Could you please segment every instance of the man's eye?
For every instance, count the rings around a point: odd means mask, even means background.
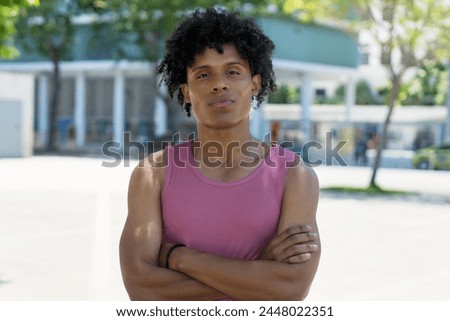
[[[230,73],[228,74],[235,75],[239,75],[240,73],[238,71],[232,70],[228,72]]]
[[[199,74],[197,77],[197,79],[205,78],[209,75],[205,73],[201,73],[203,74]]]

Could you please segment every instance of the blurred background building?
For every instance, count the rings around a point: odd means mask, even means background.
[[[61,101],[57,116],[58,132],[58,145],[60,149],[79,148],[98,145],[110,140],[121,141],[123,132],[130,132],[133,140],[146,141],[166,137],[172,133],[168,132],[166,107],[151,84],[153,75],[151,63],[126,60],[114,60],[111,48],[112,44],[107,42],[111,37],[105,34],[94,42],[89,40],[95,37],[92,22],[89,18],[79,18],[76,27],[76,46],[72,46],[70,55],[74,59],[61,62]],[[338,80],[346,81],[346,106],[349,110],[354,104],[355,79],[358,63],[358,47],[353,38],[341,31],[323,26],[309,26],[283,20],[261,18],[259,22],[264,30],[275,43],[276,50],[273,62],[278,83],[301,88],[303,94],[298,103],[304,107],[297,112],[303,134],[308,139],[313,138],[311,123],[311,109],[316,92],[323,90],[320,85],[325,83],[335,84]],[[36,148],[45,146],[49,129],[47,117],[49,110],[48,106],[50,94],[49,77],[52,71],[52,63],[36,54],[23,54],[18,60],[0,62],[0,71],[33,73],[36,82],[35,117]],[[179,113],[175,113],[175,128],[184,133],[195,131],[193,119],[188,119],[180,107]],[[271,120],[263,114],[262,117],[253,117],[254,128],[260,132],[254,134],[261,137],[267,132],[258,129],[269,128]]]

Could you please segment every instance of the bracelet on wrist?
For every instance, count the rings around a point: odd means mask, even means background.
[[[169,260],[170,256],[175,249],[179,247],[185,247],[185,245],[181,244],[176,244],[172,246],[167,253],[165,263],[165,267],[168,269],[170,269],[170,264]]]

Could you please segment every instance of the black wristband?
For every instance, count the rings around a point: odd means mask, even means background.
[[[170,256],[175,249],[179,247],[185,247],[185,245],[181,244],[176,244],[172,246],[167,253],[166,257],[165,266],[168,269],[170,269],[169,260]]]

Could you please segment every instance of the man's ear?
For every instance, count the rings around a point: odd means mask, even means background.
[[[181,85],[181,89],[184,99],[184,101],[187,103],[191,103],[190,98],[189,90],[187,84],[183,84]]]
[[[258,74],[256,74],[252,76],[252,93],[253,95],[257,95],[259,93],[261,86],[261,76]]]

